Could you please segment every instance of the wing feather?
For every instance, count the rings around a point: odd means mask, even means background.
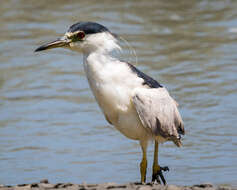
[[[156,136],[160,135],[161,136],[169,140],[172,140],[177,146],[181,146],[180,135],[185,133],[182,119],[178,110],[176,101],[169,95],[168,91],[164,88],[155,88],[151,89],[145,88],[139,88],[135,90],[134,95],[132,99],[133,102],[139,117],[144,127],[150,129],[152,133]]]

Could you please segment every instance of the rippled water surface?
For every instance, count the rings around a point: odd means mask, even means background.
[[[48,178],[51,182],[98,183],[111,181],[119,183],[140,181],[139,166],[141,158],[141,152],[138,142],[127,139],[106,122],[90,91],[82,65],[82,56],[67,50],[57,49],[37,54],[32,51],[43,43],[61,36],[70,25],[78,21],[97,21],[107,26],[113,32],[128,40],[137,52],[138,60],[137,67],[152,76],[167,87],[172,95],[179,103],[187,133],[184,139],[184,147],[179,149],[169,142],[160,146],[160,164],[170,166],[170,172],[165,173],[168,183],[188,185],[204,182],[211,182],[215,184],[227,184],[237,185],[236,177],[237,165],[237,61],[237,1],[188,0],[170,1],[165,0],[151,1],[111,1],[107,0],[97,1],[93,0],[87,1],[40,0],[40,1],[9,0],[1,2],[0,15],[0,183],[11,184],[36,182],[43,178]],[[148,154],[149,158],[148,181],[151,181],[151,170],[153,151],[153,145],[149,145]],[[131,54],[125,50],[125,57],[130,60]]]

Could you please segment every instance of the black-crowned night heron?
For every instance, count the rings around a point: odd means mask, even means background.
[[[36,52],[53,48],[62,47],[83,53],[83,58],[84,68],[91,88],[98,103],[104,114],[107,121],[129,139],[139,140],[142,150],[143,156],[140,166],[141,182],[145,184],[146,178],[147,160],[146,153],[149,140],[155,140],[152,182],[160,182],[160,178],[165,185],[166,183],[162,171],[168,170],[168,167],[161,167],[158,163],[158,144],[167,141],[173,141],[179,148],[181,145],[181,134],[184,135],[184,129],[183,122],[178,110],[176,102],[169,94],[165,87],[130,64],[119,60],[111,55],[111,52],[120,48],[117,37],[105,27],[97,23],[89,22],[80,22],[71,26],[64,36],[54,41],[41,46],[35,50]]]

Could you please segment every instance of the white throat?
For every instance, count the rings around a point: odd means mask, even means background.
[[[81,44],[81,48],[83,53],[83,58],[84,68],[86,72],[86,73],[90,83],[90,78],[95,78],[92,76],[100,75],[102,74],[105,69],[106,71],[106,65],[110,67],[113,66],[113,63],[118,61],[117,59],[112,56],[112,52],[115,51],[120,51],[121,49],[116,38],[110,33],[108,32],[103,32],[101,33],[100,33],[89,35],[86,38]]]

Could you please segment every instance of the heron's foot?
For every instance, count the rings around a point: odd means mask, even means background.
[[[169,170],[168,166],[162,167],[161,168],[158,164],[157,166],[153,166],[153,172],[152,179],[152,183],[157,183],[161,184],[161,182],[162,181],[164,185],[166,185],[166,181],[163,175],[162,171],[169,171]],[[159,180],[161,179],[161,181]]]

